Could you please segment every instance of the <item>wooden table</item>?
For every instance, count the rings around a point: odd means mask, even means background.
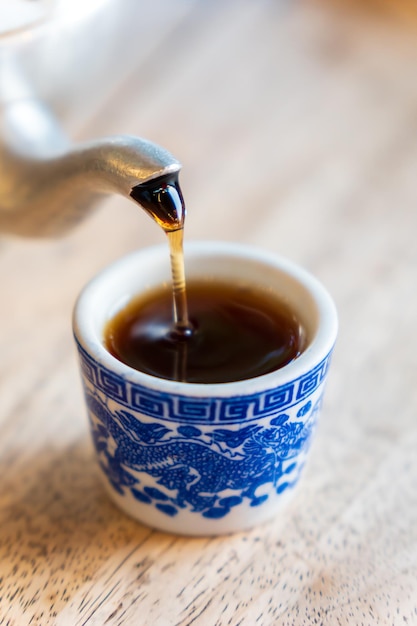
[[[99,485],[88,429],[71,330],[71,310],[78,291],[97,270],[128,251],[165,240],[161,231],[131,203],[113,196],[77,229],[58,242],[2,238],[0,246],[1,313],[0,342],[0,625],[170,625],[403,625],[417,624],[417,90],[417,35],[412,4],[367,3],[367,11],[351,3],[255,1],[190,2],[160,41],[140,57],[137,67],[82,127],[72,129],[76,139],[124,132],[145,136],[169,148],[184,163],[181,180],[188,207],[186,239],[234,239],[288,255],[318,276],[335,297],[340,317],[340,333],[312,458],[296,497],[282,517],[252,531],[225,537],[187,539],[156,532],[136,523],[114,508]]]

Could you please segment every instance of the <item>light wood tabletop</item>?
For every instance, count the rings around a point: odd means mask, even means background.
[[[417,625],[417,85],[417,21],[411,3],[368,2],[198,1],[178,2],[178,11],[161,36],[138,53],[137,60],[89,116],[68,117],[66,125],[74,140],[123,133],[145,136],[169,149],[184,164],[180,179],[187,205],[186,240],[217,239],[248,243],[289,257],[317,276],[334,297],[340,318],[340,329],[322,413],[309,462],[295,498],[280,517],[250,531],[222,537],[183,538],[154,531],[128,518],[110,503],[98,480],[71,329],[71,311],[79,290],[98,270],[131,250],[166,241],[161,230],[135,205],[119,197],[110,197],[79,226],[60,240],[34,240],[0,236],[1,315],[0,332],[0,624],[10,626],[45,625],[247,626],[260,625]],[[146,24],[146,10],[131,17]]]

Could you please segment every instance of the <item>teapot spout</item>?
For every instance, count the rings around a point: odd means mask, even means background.
[[[105,194],[117,193],[133,201],[132,190],[143,183],[166,176],[172,176],[179,172],[181,165],[167,150],[147,140],[131,136],[116,136],[76,145],[70,144],[51,112],[35,99],[25,99],[0,105],[0,232],[22,236],[34,237],[63,235],[74,225],[86,217]]]

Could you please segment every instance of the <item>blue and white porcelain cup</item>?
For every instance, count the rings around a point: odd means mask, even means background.
[[[293,493],[303,470],[318,416],[337,332],[337,316],[333,300],[317,279],[290,261],[261,250],[229,243],[195,242],[185,246],[186,278],[210,277],[260,287],[281,298],[292,308],[306,330],[307,344],[301,355],[280,369],[268,374],[236,382],[209,384],[184,383],[157,378],[133,369],[115,358],[104,348],[103,335],[106,322],[134,296],[170,280],[169,252],[166,245],[140,250],[121,259],[105,269],[84,288],[74,308],[73,327],[79,355],[86,401],[100,474],[111,499],[124,511],[144,524],[164,531],[188,535],[214,535],[247,529],[276,516]]]

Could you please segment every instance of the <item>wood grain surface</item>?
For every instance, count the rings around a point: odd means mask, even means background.
[[[169,148],[183,163],[181,181],[188,208],[186,239],[225,239],[250,243],[290,257],[318,276],[334,296],[340,316],[340,332],[321,419],[309,464],[295,499],[280,518],[249,532],[218,538],[183,538],[152,531],[129,519],[109,502],[99,484],[88,429],[71,330],[71,310],[79,290],[96,271],[130,250],[164,241],[164,234],[132,204],[114,196],[74,231],[56,242],[0,238],[0,625],[125,626],[382,625],[417,625],[417,80],[417,34],[412,3],[286,2],[277,0],[192,2],[179,4],[180,15],[157,45],[138,55],[138,65],[82,125],[70,127],[75,140],[124,132],[144,136]]]

